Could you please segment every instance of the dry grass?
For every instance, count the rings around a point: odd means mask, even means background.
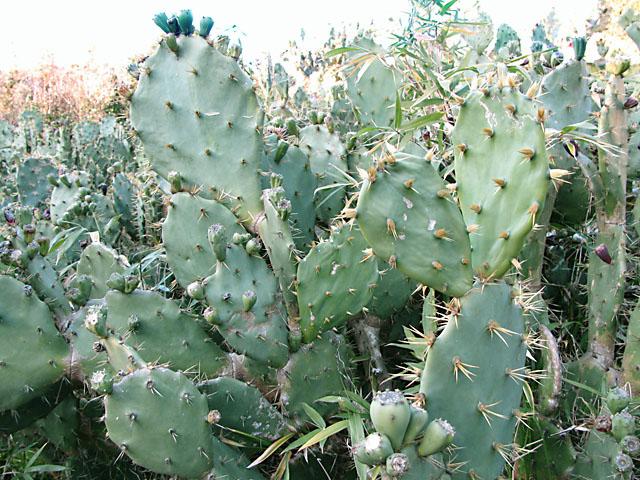
[[[32,70],[15,70],[8,72],[0,72],[0,118],[15,123],[24,110],[39,110],[48,121],[64,119],[73,121],[86,120],[98,120],[109,110],[113,109],[114,103],[122,103],[131,87],[129,79],[117,75],[114,71],[88,65],[64,67],[49,63]]]

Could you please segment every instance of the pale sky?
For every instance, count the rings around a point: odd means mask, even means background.
[[[61,65],[87,62],[117,66],[126,65],[130,57],[148,51],[161,33],[151,20],[154,13],[165,10],[168,14],[187,7],[193,10],[196,25],[202,15],[209,15],[215,20],[214,33],[232,29],[234,25],[243,44],[245,58],[252,59],[269,52],[275,57],[286,48],[289,40],[299,38],[300,28],[304,29],[307,36],[307,45],[311,48],[322,46],[331,25],[375,24],[390,27],[389,17],[395,18],[395,24],[404,19],[409,7],[409,0],[272,0],[268,1],[164,0],[57,0],[12,0],[2,2],[3,23],[2,28],[4,46],[0,50],[0,71],[18,67],[28,68],[50,59]],[[595,13],[596,0],[480,0],[481,8],[491,15],[495,26],[505,22],[514,26],[527,46],[533,26],[555,6],[558,18],[565,22],[569,31],[574,25],[583,31],[584,20]]]

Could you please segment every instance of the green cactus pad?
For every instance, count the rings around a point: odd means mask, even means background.
[[[469,239],[460,211],[449,196],[446,186],[433,167],[423,159],[411,156],[405,156],[389,164],[383,170],[369,171],[369,178],[364,181],[357,205],[357,220],[364,236],[376,255],[386,261],[412,279],[449,295],[462,296],[472,285],[471,255]]]
[[[277,299],[277,284],[276,277],[262,258],[248,254],[243,245],[229,244],[226,250],[226,258],[224,262],[218,262],[215,273],[204,280],[206,303],[216,311],[216,318],[214,322],[231,348],[258,361],[266,362],[270,366],[276,368],[287,362],[288,350],[287,339],[288,335],[284,314],[284,307]],[[245,311],[243,296],[248,292],[255,294],[255,302],[249,310]]]
[[[250,463],[248,459],[238,450],[226,444],[214,437],[212,437],[213,448],[216,453],[213,458],[213,467],[209,474],[205,478],[209,480],[264,480],[264,477],[258,472],[256,468],[248,469],[247,467]]]
[[[246,233],[237,219],[228,209],[218,202],[185,193],[178,193],[171,197],[167,217],[162,226],[162,235],[168,262],[171,269],[180,285],[185,288],[194,281],[201,280],[215,272],[216,259],[207,240],[207,233],[210,226],[214,224],[224,225],[229,239],[235,233]]]
[[[405,307],[416,287],[415,283],[396,269],[387,268],[380,271],[373,293],[373,297],[366,307],[369,313],[381,318],[388,318]],[[389,266],[384,264],[383,268]]]
[[[40,419],[45,417],[62,401],[71,393],[71,384],[65,377],[56,383],[39,391],[38,396],[22,404],[15,409],[0,411],[0,434],[9,434],[26,428],[30,426]]]
[[[145,368],[131,373],[114,385],[112,393],[105,397],[105,422],[110,439],[136,463],[156,473],[182,476],[192,478],[201,476],[212,467],[212,457],[216,454],[210,437],[210,427],[207,422],[208,407],[205,396],[199,392],[193,383],[185,375],[163,368],[149,369]]]
[[[137,290],[128,295],[112,290],[107,293],[106,300],[108,311],[107,321],[109,326],[126,339],[126,343],[134,347],[145,361],[163,363],[176,370],[184,370],[207,375],[212,375],[218,372],[225,362],[225,355],[194,319],[181,312],[176,303],[155,292]]]
[[[409,470],[402,476],[402,480],[439,480],[445,473],[443,459],[441,454],[436,454],[425,458],[418,456],[415,446],[410,446],[403,449],[401,452],[407,456],[409,463]]]
[[[327,223],[342,210],[344,203],[345,187],[337,185],[345,181],[341,172],[347,172],[348,168],[345,148],[336,132],[331,134],[326,127],[321,125],[310,125],[300,130],[300,148],[309,158],[311,170],[316,177],[318,188],[329,187],[315,193],[314,200],[316,207],[316,215],[319,220]]]
[[[613,437],[605,433],[592,429],[590,432],[582,453],[578,455],[573,472],[574,477],[580,479],[593,479],[624,478],[617,469],[615,463],[616,456],[621,452],[621,448]]]
[[[220,418],[216,425],[272,441],[277,439],[287,430],[287,422],[279,411],[262,395],[258,389],[239,380],[228,377],[221,377],[198,384],[198,388],[207,398],[209,409],[219,412]]]
[[[81,193],[79,184],[86,187],[89,183],[89,176],[84,172],[74,172],[66,175],[68,179],[69,185],[66,185],[60,181],[56,187],[52,191],[50,204],[51,220],[55,225],[62,220],[66,213],[70,211],[73,206],[80,200]]]
[[[44,436],[54,445],[60,449],[66,451],[70,451],[77,448],[78,436],[78,431],[80,424],[80,420],[77,406],[78,400],[72,395],[67,397],[58,405],[45,417],[37,422],[38,427]]]
[[[299,264],[297,276],[298,282],[298,301],[300,312],[300,323],[304,342],[311,342],[321,333],[344,324],[349,316],[357,315],[371,299],[378,276],[378,267],[374,258],[364,256],[367,245],[358,228],[347,224],[333,231],[329,240],[317,244]]]
[[[504,460],[497,449],[512,445],[516,419],[513,412],[519,407],[523,384],[518,378],[524,371],[526,346],[522,338],[524,325],[522,310],[514,303],[511,288],[505,284],[488,284],[474,288],[460,300],[460,311],[451,315],[446,326],[429,351],[422,377],[420,389],[425,395],[429,413],[432,418],[444,418],[455,428],[456,462],[467,462],[452,478],[467,478],[465,472],[473,472],[481,478],[495,478],[503,470]],[[453,398],[460,400],[452,403]]]
[[[350,369],[352,358],[352,353],[347,343],[343,337],[332,332],[325,332],[322,337],[309,344],[304,345],[296,352],[292,354],[288,363],[279,373],[279,384],[283,408],[290,417],[300,417],[307,418],[302,404],[306,403],[311,406],[324,416],[336,411],[336,405],[317,401],[321,398],[330,395],[339,395],[349,388],[352,381]]]
[[[22,162],[18,168],[16,180],[20,203],[26,206],[37,207],[42,207],[46,202],[52,189],[52,185],[47,180],[47,175],[55,175],[57,172],[56,168],[52,165],[49,159],[43,158],[29,157]]]
[[[174,54],[163,40],[156,52],[146,60],[138,86],[132,98],[131,119],[154,169],[166,179],[171,170],[180,173],[186,188],[199,188],[201,195],[228,201],[241,220],[248,223],[261,211],[259,165],[262,148],[261,130],[263,119],[251,80],[233,59],[223,55],[200,36],[181,36],[177,39],[178,51]]]
[[[308,156],[297,146],[290,145],[284,157],[278,162],[274,162],[274,151],[267,152],[263,170],[281,175],[286,198],[291,202],[291,213],[289,217],[294,241],[298,249],[306,250],[314,237],[315,216],[314,193],[318,185],[318,180],[312,171]]]
[[[80,275],[88,275],[92,281],[91,299],[103,298],[109,288],[105,284],[113,272],[123,274],[126,268],[125,261],[116,251],[105,245],[100,243],[92,243],[86,247],[83,251],[77,266],[77,273]]]
[[[481,91],[474,91],[465,99],[452,134],[452,142],[455,146],[455,170],[461,210],[467,226],[476,226],[470,235],[473,270],[482,278],[500,278],[511,266],[511,260],[518,255],[529,232],[535,224],[536,215],[541,213],[549,182],[549,167],[545,147],[545,137],[543,129],[537,120],[537,108],[533,101],[510,87],[500,88],[493,86]]]
[[[358,58],[360,67],[357,71],[351,72],[347,79],[347,88],[348,96],[353,108],[357,113],[360,126],[390,127],[395,117],[395,111],[396,93],[399,82],[396,78],[397,73],[384,61],[385,53],[381,47],[369,39],[362,38],[357,40],[356,45],[362,49],[352,54],[353,58]]]
[[[101,370],[110,370],[107,356],[104,351],[96,351],[93,346],[100,339],[88,330],[84,324],[88,310],[96,303],[91,303],[72,314],[69,326],[65,334],[69,340],[72,348],[72,361],[73,367],[79,369],[83,377],[88,380],[94,372]]]
[[[43,390],[57,382],[63,375],[66,367],[69,350],[68,346],[56,328],[46,304],[37,298],[30,287],[8,276],[0,276],[0,411],[18,408],[22,404],[40,396]]]

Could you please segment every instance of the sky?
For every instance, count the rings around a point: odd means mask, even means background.
[[[114,0],[106,1],[84,0],[17,0],[3,3],[3,46],[0,50],[0,71],[15,68],[29,68],[51,60],[60,65],[93,63],[125,66],[131,57],[148,52],[161,33],[151,20],[157,11],[176,12],[184,8],[191,8],[197,23],[202,15],[209,15],[215,20],[214,33],[233,32],[243,43],[244,57],[250,60],[269,53],[275,58],[287,47],[289,40],[299,38],[301,29],[305,30],[306,45],[311,48],[320,46],[327,37],[331,25],[337,26],[373,23],[387,29],[393,24],[398,25],[409,10],[410,0],[274,0],[266,1],[172,0]],[[480,0],[481,8],[492,16],[495,27],[504,21],[512,26],[528,41],[532,27],[555,7],[558,18],[564,20],[567,31],[575,27],[582,31],[585,20],[595,12],[596,0]],[[473,0],[460,0],[467,4]]]

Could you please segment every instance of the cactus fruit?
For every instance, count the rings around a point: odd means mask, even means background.
[[[405,433],[411,419],[411,410],[409,404],[401,391],[391,391],[387,390],[376,394],[371,403],[370,412],[371,419],[376,431],[380,432],[388,437],[394,449],[397,450],[401,447]]]
[[[354,447],[354,457],[360,462],[370,466],[378,465],[384,463],[389,456],[393,454],[393,448],[390,440],[385,434],[378,432],[374,432],[366,437],[363,441]]]

